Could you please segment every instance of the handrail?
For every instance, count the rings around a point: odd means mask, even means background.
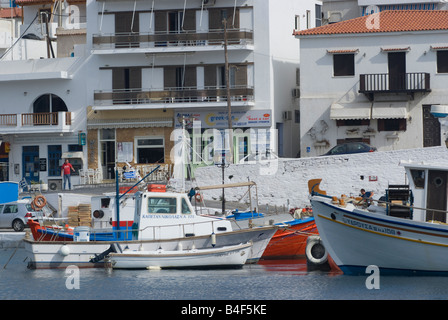
[[[407,92],[430,91],[430,74],[423,72],[414,72],[412,73],[405,73],[396,75],[389,73],[360,74],[360,87],[359,92]]]

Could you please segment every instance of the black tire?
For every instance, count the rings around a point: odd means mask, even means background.
[[[23,231],[25,226],[22,220],[18,219],[15,219],[12,224],[12,229],[13,227],[14,231],[19,232]]]

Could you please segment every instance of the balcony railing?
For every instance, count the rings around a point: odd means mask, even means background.
[[[9,132],[22,131],[30,132],[37,131],[63,131],[72,125],[72,112],[53,112],[51,113],[34,113],[12,114],[0,114],[0,133],[4,134]]]
[[[224,42],[224,34],[223,30],[211,30],[205,33],[200,33],[193,31],[172,32],[140,33],[124,33],[102,34],[97,34],[93,35],[93,49],[99,49],[134,48],[139,48],[176,47],[188,47],[220,45]],[[227,31],[228,45],[246,45],[253,44],[253,31],[244,29],[231,29]]]
[[[94,101],[95,105],[100,106],[115,104],[139,104],[162,103],[193,103],[216,102],[227,101],[227,95],[226,88],[222,87],[206,87],[202,90],[195,87],[185,87],[183,88],[167,88],[163,90],[145,89],[124,89],[107,91],[103,90],[96,90],[94,93]],[[253,97],[254,91],[252,87],[242,86],[235,86],[230,89],[230,97],[231,101],[253,101]]]
[[[381,74],[360,74],[360,87],[359,92],[367,94],[384,93],[405,93],[412,94],[416,92],[431,92],[430,83],[430,73],[409,73],[394,75],[387,73]]]

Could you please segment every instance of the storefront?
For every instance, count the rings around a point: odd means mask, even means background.
[[[197,164],[204,163],[209,164],[213,163],[215,154],[228,153],[229,147],[229,132],[228,115],[227,111],[201,111],[197,112],[179,111],[175,113],[174,125],[176,129],[186,129],[189,135],[190,147],[190,159],[193,164]],[[246,111],[232,111],[232,129],[234,162],[237,163],[250,154],[269,151],[274,149],[274,137],[271,126],[272,122],[271,110],[250,110]]]

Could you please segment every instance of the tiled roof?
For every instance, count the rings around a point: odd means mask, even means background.
[[[295,31],[293,34],[297,36],[321,35],[344,34],[380,33],[393,32],[420,31],[439,30],[448,30],[448,10],[396,10],[390,11],[386,10],[379,13],[339,22],[301,31]]]
[[[20,8],[0,8],[0,18],[11,18],[11,12],[12,14],[12,18],[21,17],[22,17],[22,9]]]
[[[20,6],[31,5],[49,4],[51,4],[55,2],[52,0],[16,0],[15,3]]]

